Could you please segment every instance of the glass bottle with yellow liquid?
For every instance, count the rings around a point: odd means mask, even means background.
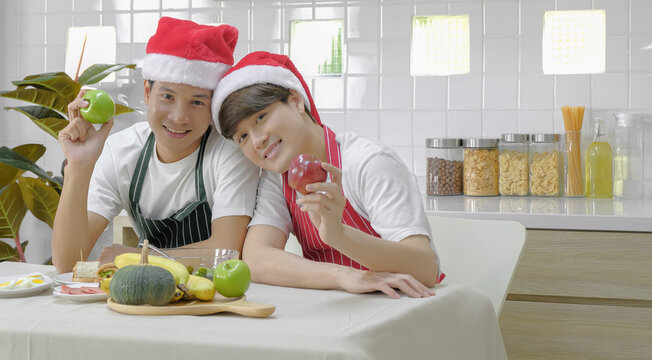
[[[595,126],[594,137],[585,154],[585,196],[591,198],[613,198],[613,151],[607,140],[605,127],[601,119],[598,119]]]

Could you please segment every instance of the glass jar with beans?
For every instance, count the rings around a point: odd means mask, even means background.
[[[426,191],[427,195],[459,195],[463,193],[463,179],[462,175],[463,161],[463,154],[462,139],[444,138],[428,138],[426,141],[426,157],[427,161],[426,186]]]
[[[464,194],[470,196],[494,196],[499,195],[499,173],[498,150],[498,139],[488,139],[472,138],[464,140],[464,150],[463,181]]]

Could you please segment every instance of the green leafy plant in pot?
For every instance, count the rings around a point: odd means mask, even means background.
[[[19,233],[20,226],[28,210],[38,219],[44,222],[52,228],[60,196],[63,181],[62,177],[56,177],[35,164],[47,150],[43,144],[24,144],[11,149],[5,146],[0,147],[0,238],[14,239],[16,248],[0,240],[0,261],[25,261],[23,252],[27,242],[21,243]],[[21,80],[11,82],[17,89],[0,92],[1,97],[29,102],[35,105],[12,107],[5,107],[5,110],[13,110],[25,115],[44,131],[58,140],[58,132],[66,127],[69,122],[67,118],[67,105],[74,100],[83,86],[97,83],[112,73],[126,68],[134,69],[136,64],[95,64],[86,69],[75,81],[64,72],[55,72],[30,75]],[[115,116],[135,110],[116,103]],[[36,177],[26,176],[26,171],[36,175]]]

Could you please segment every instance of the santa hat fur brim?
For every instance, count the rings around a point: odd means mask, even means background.
[[[191,60],[175,56],[160,54],[147,54],[143,61],[142,73],[144,78],[148,80],[169,82],[171,83],[191,85],[200,88],[214,90],[219,80],[232,66],[223,63],[198,60]]]
[[[311,107],[309,99],[300,81],[294,75],[291,71],[284,67],[265,65],[249,65],[233,71],[220,80],[218,87],[213,95],[212,104],[212,114],[218,125],[218,115],[223,102],[229,95],[243,88],[256,84],[271,84],[295,90],[300,93],[309,111]]]

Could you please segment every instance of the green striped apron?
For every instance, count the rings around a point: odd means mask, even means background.
[[[210,126],[202,138],[195,168],[195,191],[198,200],[190,203],[170,217],[163,219],[148,219],[143,216],[140,210],[139,201],[150,158],[155,147],[155,139],[153,131],[149,136],[140,154],[130,186],[129,195],[130,208],[139,230],[139,245],[147,238],[151,244],[161,248],[173,248],[208,239],[211,234],[211,209],[206,199],[203,178],[203,158],[207,141],[211,130]]]

